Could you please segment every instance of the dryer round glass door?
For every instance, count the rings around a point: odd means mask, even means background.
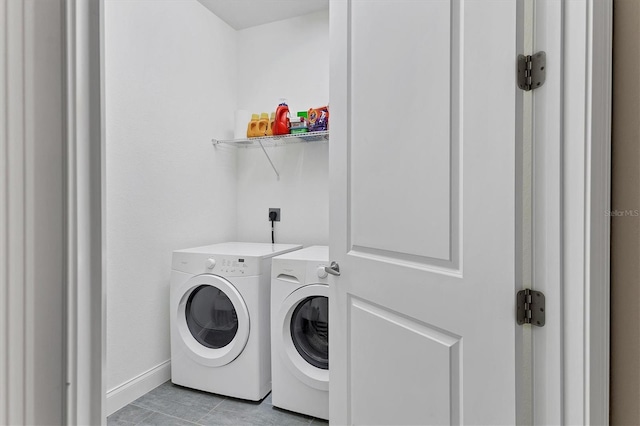
[[[309,363],[315,367],[322,369],[328,369],[329,365],[328,352],[328,346],[329,342],[328,335],[328,298],[324,296],[310,296],[298,303],[292,314],[290,326],[292,342],[300,355]]]
[[[209,348],[217,349],[222,348],[231,343],[237,333],[238,327],[238,320],[237,313],[229,297],[219,288],[209,285],[201,285],[192,291],[187,301],[185,310],[187,325],[193,337],[200,343]]]
[[[244,349],[248,341],[250,326],[249,312],[243,297],[231,282],[219,276],[208,274],[204,274],[193,277],[183,284],[178,291],[181,296],[175,315],[177,330],[181,340],[186,347],[188,356],[202,365],[211,366],[223,366],[233,361]]]

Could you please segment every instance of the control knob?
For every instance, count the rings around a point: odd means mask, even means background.
[[[216,260],[213,258],[208,258],[206,262],[206,266],[208,269],[212,269],[214,268],[216,264]]]

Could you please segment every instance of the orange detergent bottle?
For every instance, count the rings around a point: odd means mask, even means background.
[[[272,112],[270,116],[270,118],[267,129],[266,135],[268,136],[272,136],[273,134],[273,127],[275,120],[275,112]]]
[[[268,113],[261,113],[260,118],[258,122],[258,135],[256,136],[264,136],[267,134],[267,130],[269,126],[269,117]]]
[[[247,132],[247,137],[249,138],[258,136],[258,124],[259,118],[258,114],[252,114],[252,116],[251,120],[248,125]]]
[[[282,99],[276,110],[275,116],[275,120],[273,126],[273,135],[284,135],[289,134],[290,121],[289,116],[289,109],[286,100]]]

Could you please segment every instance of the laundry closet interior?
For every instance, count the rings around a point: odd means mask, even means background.
[[[308,141],[290,141],[277,146],[251,147],[215,142],[234,139],[238,110],[256,114],[274,112],[281,98],[285,98],[293,117],[299,112],[329,104],[329,0],[268,2],[274,10],[263,11],[261,1],[195,0],[107,0],[104,4],[105,183],[106,275],[106,412],[108,416],[170,378],[170,279],[173,251],[231,241],[271,243],[270,207],[281,209],[274,236],[275,244],[329,245],[329,212],[328,135]]]

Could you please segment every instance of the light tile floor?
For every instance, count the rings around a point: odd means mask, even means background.
[[[271,394],[259,402],[251,402],[190,389],[175,385],[168,381],[113,414],[107,418],[107,426],[156,425],[231,425],[240,426],[244,425],[285,426],[308,425],[328,425],[326,421],[276,408],[271,403]]]

